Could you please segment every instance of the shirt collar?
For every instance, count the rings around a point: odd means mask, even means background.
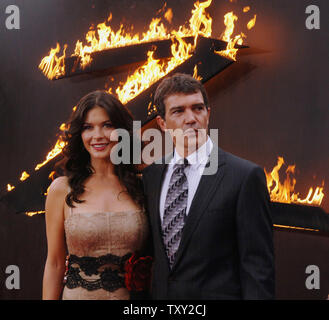
[[[205,165],[207,163],[208,159],[213,147],[213,143],[209,136],[207,136],[207,141],[199,148],[191,154],[186,158],[191,166],[192,167],[198,168],[199,166],[203,164]],[[183,159],[178,153],[176,149],[175,148],[174,155],[174,156],[171,162],[172,165],[183,163]]]

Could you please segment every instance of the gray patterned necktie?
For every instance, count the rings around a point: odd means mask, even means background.
[[[187,206],[188,188],[188,182],[184,170],[188,164],[188,160],[184,159],[184,164],[175,164],[175,169],[171,177],[165,203],[165,207],[162,225],[162,236],[170,266],[171,268],[175,259],[175,255],[179,245],[186,215]]]

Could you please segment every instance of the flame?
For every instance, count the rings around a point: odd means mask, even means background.
[[[86,36],[86,40],[89,45],[83,46],[81,41],[77,41],[74,56],[80,57],[82,69],[91,62],[90,53],[112,48],[127,46],[157,40],[163,40],[172,38],[173,35],[178,33],[175,31],[169,33],[161,21],[161,18],[153,18],[149,26],[148,31],[142,34],[142,37],[138,34],[133,35],[126,32],[122,24],[117,32],[113,31],[110,26],[107,26],[105,22],[97,25],[97,36],[96,31],[92,30],[89,31]],[[192,11],[192,16],[190,20],[190,29],[180,27],[178,34],[180,37],[198,34],[208,37],[211,35],[211,25],[212,21],[209,15],[205,15],[204,10],[211,4],[212,0],[209,0],[202,3],[196,2]],[[171,23],[173,15],[171,8],[168,8],[164,16],[167,21]],[[112,17],[111,13],[107,21],[110,21]]]
[[[91,53],[107,49],[120,47],[158,40],[163,40],[173,38],[177,33],[180,38],[187,36],[195,36],[195,42],[199,34],[206,37],[211,36],[211,28],[212,20],[209,14],[205,14],[204,10],[211,4],[212,0],[208,0],[199,4],[199,0],[194,5],[194,10],[192,10],[192,15],[189,28],[180,26],[178,31],[168,32],[160,18],[153,18],[149,25],[147,32],[141,34],[132,34],[126,31],[122,23],[116,32],[106,23],[111,21],[112,17],[111,13],[106,21],[97,25],[97,31],[92,26],[85,36],[85,46],[81,40],[77,40],[73,55],[71,56],[79,57],[81,68],[84,68],[92,62]],[[43,58],[39,66],[43,73],[50,79],[54,79],[65,74],[65,67],[64,60],[66,56],[65,52],[67,47],[65,43],[63,55],[59,57],[57,55],[60,51],[60,46],[57,42],[56,48],[50,50],[49,55]],[[168,8],[163,17],[171,24],[173,14],[171,8]]]
[[[233,60],[236,61],[236,55],[238,51],[239,50],[235,48],[236,43],[237,44],[241,45],[243,42],[243,38],[246,37],[242,32],[238,35],[233,38],[232,39],[232,35],[234,31],[234,24],[238,19],[238,17],[232,12],[228,12],[224,17],[224,23],[226,27],[226,28],[222,37],[222,40],[227,42],[228,43],[226,49],[220,51],[216,51],[214,52],[220,55]]]
[[[233,38],[232,35],[234,31],[235,22],[239,19],[238,18],[233,12],[228,12],[224,17],[224,23],[226,27],[226,28],[222,37],[222,40],[228,42],[226,49],[221,51],[216,51],[214,52],[225,57],[234,60],[232,61],[236,61],[236,56],[238,51],[235,47],[236,44],[241,45],[243,44],[243,38],[246,38],[246,35],[242,32],[238,35]],[[252,29],[255,25],[256,21],[256,14],[255,14],[253,19],[252,19],[248,22],[247,27],[248,30]],[[251,7],[247,6],[243,8],[243,13],[249,12],[250,8]]]
[[[171,47],[172,57],[166,61],[162,62],[153,57],[154,52],[150,50],[147,54],[148,59],[146,63],[129,76],[124,84],[120,84],[115,91],[122,103],[128,102],[179,65],[191,57],[199,35],[210,37],[212,32],[212,19],[204,10],[211,5],[212,0],[208,0],[202,3],[196,2],[192,11],[192,15],[189,21],[189,27],[180,26],[178,31],[174,31],[168,32],[159,18],[153,18],[149,26],[148,31],[141,35],[137,34],[133,35],[125,31],[122,24],[117,32],[114,32],[106,22],[101,23],[97,25],[97,31],[91,28],[86,35],[85,38],[87,45],[83,45],[82,41],[78,40],[73,55],[80,58],[80,63],[82,68],[86,67],[91,61],[91,53],[94,52],[112,48],[119,47],[156,40],[172,39],[172,43]],[[64,62],[67,45],[64,46],[64,51],[62,57],[56,57],[60,50],[60,45],[57,43],[56,49],[51,49],[49,55],[42,59],[39,67],[49,79],[53,79],[65,74],[65,66]],[[35,170],[38,170],[61,152],[65,144],[59,139],[54,147],[48,154],[45,161],[37,165]],[[164,16],[167,21],[171,22],[173,14],[169,7]],[[194,45],[186,43],[182,37],[194,36]],[[67,128],[64,122],[60,127],[60,131],[65,131]],[[111,13],[106,21],[111,22],[112,16]],[[114,92],[113,88],[109,88],[107,92]],[[77,110],[75,105],[73,111]]]
[[[185,61],[192,56],[199,35],[206,37],[210,37],[212,32],[212,18],[205,11],[213,1],[209,0],[203,2],[195,1],[188,27],[180,26],[178,30],[167,31],[160,18],[153,18],[146,32],[141,35],[126,32],[122,23],[116,33],[108,24],[112,18],[112,13],[105,22],[98,24],[96,30],[92,26],[85,36],[86,45],[83,45],[82,41],[77,40],[73,56],[79,57],[81,67],[84,68],[91,62],[91,53],[107,49],[131,45],[156,40],[172,39],[172,45],[171,47],[172,57],[165,61],[154,59],[152,50],[147,53],[148,60],[145,64],[136,70],[134,74],[130,75],[125,83],[122,83],[115,89],[109,87],[108,92],[117,94],[122,103],[126,103]],[[49,79],[53,79],[65,74],[65,66],[64,62],[67,45],[65,44],[62,56],[58,57],[57,55],[60,51],[60,46],[57,42],[56,48],[50,50],[49,55],[43,58],[39,67]],[[64,144],[61,140],[57,140],[55,147],[48,154],[46,160],[42,163],[37,165],[35,170],[39,170],[44,165],[61,152]],[[165,19],[170,22],[173,15],[171,8],[168,8],[164,15]],[[190,37],[194,37],[194,44],[187,44],[182,37]],[[234,23],[231,31],[226,30],[224,38],[228,40],[233,31]],[[66,131],[66,124],[62,124],[59,130]],[[164,12],[166,5],[159,11]],[[76,106],[72,109],[76,111]]]
[[[192,45],[186,43],[183,39],[176,35],[176,39],[178,42],[173,41],[171,48],[173,56],[167,63],[161,61],[153,58],[154,51],[150,51],[147,53],[148,59],[146,63],[135,71],[133,74],[128,77],[126,82],[120,87],[120,86],[116,89],[116,93],[120,101],[124,104],[131,100],[154,83],[174,69],[190,57],[191,57],[191,51]]]
[[[64,60],[66,56],[66,51],[67,47],[66,43],[64,46],[63,55],[59,57],[56,57],[60,50],[60,46],[58,42],[56,48],[50,50],[49,55],[43,58],[39,65],[39,67],[46,76],[51,80],[59,77],[60,76],[65,74],[65,65]]]
[[[194,78],[200,81],[202,80],[202,77],[198,75],[197,65],[194,66],[194,71],[193,76]]]
[[[231,35],[233,34],[234,28],[234,22],[238,20],[238,17],[232,12],[228,12],[224,17],[224,23],[226,27],[226,28],[223,35],[222,40],[228,42],[231,40]]]
[[[44,211],[35,211],[33,212],[25,212],[26,215],[30,217],[31,217],[37,214],[43,214],[46,212]]]
[[[212,19],[209,15],[209,14],[205,12],[205,9],[209,7],[212,1],[213,0],[209,0],[199,4],[198,0],[194,5],[194,10],[192,10],[192,15],[189,21],[190,25],[190,30],[186,32],[185,36],[191,35],[195,37],[194,45],[196,45],[196,40],[199,34],[200,35],[206,37],[210,37],[212,33]]]
[[[191,17],[189,21],[189,26],[180,26],[177,30],[167,31],[160,18],[153,18],[149,25],[147,32],[141,34],[132,34],[126,31],[123,25],[121,24],[118,31],[114,31],[109,24],[112,18],[111,13],[106,21],[97,25],[96,30],[92,26],[85,36],[85,44],[79,40],[76,43],[72,56],[79,57],[80,65],[84,69],[91,61],[91,53],[107,49],[132,45],[157,40],[172,39],[172,44],[171,49],[172,57],[163,61],[154,59],[154,51],[147,52],[148,61],[128,77],[126,83],[120,83],[116,89],[109,88],[108,92],[117,94],[122,103],[126,103],[135,97],[154,83],[191,57],[195,48],[197,41],[199,35],[206,37],[210,37],[212,33],[212,19],[209,14],[204,11],[212,4],[212,0],[207,0],[200,3],[199,1],[195,2]],[[64,60],[66,56],[66,51],[67,45],[65,44],[62,56],[58,57],[60,50],[60,46],[57,42],[56,48],[50,50],[49,55],[43,58],[39,67],[49,79],[57,78],[65,74],[65,67]],[[45,161],[37,165],[35,170],[38,170],[61,152],[64,146],[64,142],[59,139],[54,147],[48,154]],[[173,16],[171,8],[168,8],[163,16],[170,24]],[[228,25],[224,37],[229,42],[231,36],[234,28],[234,20],[231,31]],[[194,36],[194,44],[186,43],[182,38]],[[235,43],[242,43],[242,34],[234,40],[233,48]],[[66,124],[62,124],[59,130],[66,131]],[[164,12],[166,5],[159,11]],[[197,66],[194,71],[197,78]],[[238,49],[228,49],[231,51]],[[76,111],[76,106],[72,109]]]
[[[284,158],[279,156],[276,165],[271,172],[268,172],[264,169],[266,177],[268,190],[269,190],[271,201],[277,202],[288,203],[298,203],[303,204],[316,205],[320,206],[324,195],[323,191],[323,187],[317,187],[313,193],[313,188],[310,188],[307,196],[304,200],[299,197],[299,193],[295,193],[294,190],[296,182],[296,179],[291,177],[295,171],[295,165],[289,165],[286,170],[286,178],[282,185],[280,182],[279,171],[284,163]]]
[[[153,112],[154,115],[157,111],[157,109],[156,106],[151,102],[153,101],[150,101],[147,108],[148,114],[149,117]]]
[[[37,165],[35,168],[36,172],[38,170],[52,159],[58,155],[59,154],[60,154],[65,145],[65,142],[60,138],[59,138],[56,143],[54,147],[48,154],[45,161]]]
[[[255,25],[256,21],[256,14],[255,14],[253,19],[250,20],[247,25],[248,30],[252,29]]]
[[[104,22],[97,25],[97,30],[91,30],[86,34],[85,39],[88,45],[83,45],[82,41],[78,40],[74,52],[72,56],[76,56],[80,58],[81,67],[84,68],[92,62],[91,53],[108,49],[126,46],[156,40],[161,40],[168,39],[169,35],[160,18],[153,18],[149,25],[149,30],[141,35],[137,34],[133,35],[125,31],[123,24],[121,24],[117,32],[113,31],[111,27]],[[112,18],[111,13],[107,21],[109,22]],[[170,18],[170,13],[168,13],[166,18]]]
[[[44,194],[46,196],[47,196],[50,188],[50,186],[49,186]]]
[[[146,63],[129,76],[124,84],[118,87],[115,91],[120,101],[124,104],[131,100],[154,83],[166,75],[189,58],[191,57],[196,46],[197,36],[202,35],[208,37],[210,36],[212,31],[211,28],[212,20],[210,16],[205,13],[205,9],[210,5],[212,0],[207,1],[202,3],[196,2],[192,11],[192,15],[189,21],[189,28],[180,27],[178,31],[171,31],[172,41],[171,49],[172,57],[166,62],[164,62],[153,58],[154,51],[150,51],[147,53],[148,59]],[[188,36],[194,36],[194,44],[186,43],[182,38]],[[112,88],[110,88],[108,92],[112,92]]]
[[[52,180],[54,180],[55,171],[53,171],[49,174],[48,178]]]
[[[30,175],[25,171],[24,171],[21,176],[20,179],[22,181],[26,180]]]
[[[68,128],[66,123],[62,123],[59,129],[61,130],[59,131],[66,131]]]
[[[11,191],[16,187],[9,184],[7,184],[7,191],[9,192]]]
[[[317,187],[313,193],[313,188],[310,188],[308,194],[306,198],[302,200],[298,199],[298,202],[304,204],[315,204],[320,206],[322,202],[323,196],[324,198],[323,187]],[[312,195],[313,194],[313,198]]]
[[[172,23],[173,13],[171,8],[169,8],[164,15],[165,19],[170,23]]]

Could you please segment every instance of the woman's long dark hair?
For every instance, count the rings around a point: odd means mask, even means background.
[[[112,95],[104,91],[94,91],[83,97],[78,103],[75,110],[72,114],[68,124],[69,127],[64,138],[66,145],[62,151],[65,157],[64,164],[65,174],[68,178],[68,182],[71,190],[66,197],[67,206],[74,207],[73,202],[80,203],[85,201],[78,198],[85,192],[84,181],[94,172],[91,164],[89,152],[85,148],[81,136],[83,125],[88,111],[97,106],[103,108],[107,113],[110,119],[111,123],[116,129],[120,128],[128,131],[130,136],[130,154],[132,160],[133,138],[133,117],[126,107],[116,98]],[[137,171],[132,161],[127,164],[122,164],[114,165],[115,173],[131,197],[139,206],[143,207],[144,203],[141,180],[137,176]]]

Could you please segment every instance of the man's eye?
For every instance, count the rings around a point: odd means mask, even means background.
[[[176,113],[181,113],[183,111],[181,110],[175,110],[173,111],[174,115]]]

